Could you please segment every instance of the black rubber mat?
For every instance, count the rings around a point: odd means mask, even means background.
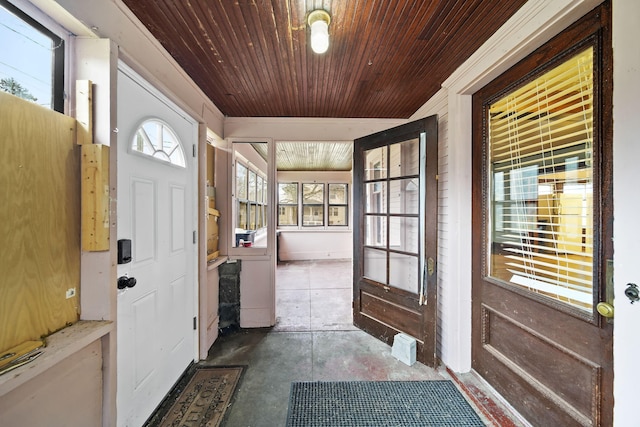
[[[317,427],[368,426],[382,427],[387,426],[485,426],[480,418],[451,381],[436,381],[337,382],[296,382],[291,385],[287,423],[288,427]]]

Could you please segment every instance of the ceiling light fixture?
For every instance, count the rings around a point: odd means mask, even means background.
[[[318,54],[321,54],[327,51],[329,46],[329,37],[328,28],[330,21],[330,14],[324,10],[315,10],[310,13],[308,17],[307,22],[311,30],[311,47],[314,52]]]

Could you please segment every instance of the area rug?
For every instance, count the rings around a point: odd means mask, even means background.
[[[243,367],[195,367],[188,375],[177,384],[176,388],[179,394],[175,396],[168,395],[168,403],[162,404],[161,408],[173,402],[168,410],[163,410],[154,416],[147,425],[164,427],[191,426],[213,427],[220,426],[224,418],[225,412],[230,405],[232,397],[242,373]]]
[[[485,425],[453,383],[447,380],[437,381],[339,382],[296,382],[291,385],[287,423],[287,427],[313,427],[374,426],[378,427],[389,426],[481,426]]]

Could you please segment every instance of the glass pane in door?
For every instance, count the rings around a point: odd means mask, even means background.
[[[391,253],[389,260],[389,285],[417,294],[419,292],[418,261],[418,256],[407,255],[395,253]]]
[[[419,251],[419,219],[416,217],[391,217],[389,225],[389,243],[390,249],[398,251],[415,253],[417,255]]]
[[[389,192],[389,212],[395,214],[413,214],[417,215],[419,212],[419,178],[413,178],[409,179],[401,179],[390,181],[389,184],[390,191]]]
[[[365,245],[370,246],[386,248],[387,242],[387,236],[386,232],[387,228],[386,223],[387,217],[378,215],[374,216],[365,216]]]
[[[489,130],[488,182],[490,186],[487,193],[491,216],[485,227],[490,255],[487,259],[488,275],[510,286],[517,287],[587,312],[592,311],[594,274],[593,243],[594,238],[593,169],[593,48],[589,48],[532,81],[491,104],[487,118]]]
[[[365,184],[365,213],[386,213],[387,195],[387,182],[376,182]]]
[[[365,249],[364,266],[365,276],[385,284],[414,293],[418,293],[420,284],[418,278],[421,231],[419,226],[420,202],[420,140],[415,138],[373,149],[365,152],[364,177],[364,201],[365,217],[364,244],[370,248]],[[379,265],[369,265],[374,261]],[[389,278],[386,270],[389,265]]]
[[[387,279],[386,275],[387,255],[386,251],[369,248],[364,248],[364,276],[372,280],[382,283],[386,283]]]
[[[389,148],[389,156],[390,160],[389,173],[389,177],[395,177],[415,175],[419,175],[419,140],[417,138],[390,145]]]
[[[386,146],[373,149],[365,152],[365,160],[364,165],[365,171],[364,176],[366,181],[387,178],[387,158],[386,154],[387,150]]]

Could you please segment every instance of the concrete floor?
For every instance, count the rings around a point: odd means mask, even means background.
[[[265,427],[283,426],[286,422],[290,384],[295,381],[431,380],[452,379],[445,369],[430,369],[419,362],[410,367],[391,356],[391,347],[354,327],[351,312],[351,261],[285,262],[278,266],[276,284],[276,324],[273,328],[242,330],[219,337],[203,364],[220,366],[245,365],[245,369],[231,406],[227,411],[224,426]],[[487,398],[481,384],[467,374],[462,380],[456,378],[457,383],[471,382],[481,406],[479,413],[488,425],[517,426],[523,425],[505,414],[503,405],[490,399],[490,404],[499,408],[497,417],[483,412],[481,405]]]

